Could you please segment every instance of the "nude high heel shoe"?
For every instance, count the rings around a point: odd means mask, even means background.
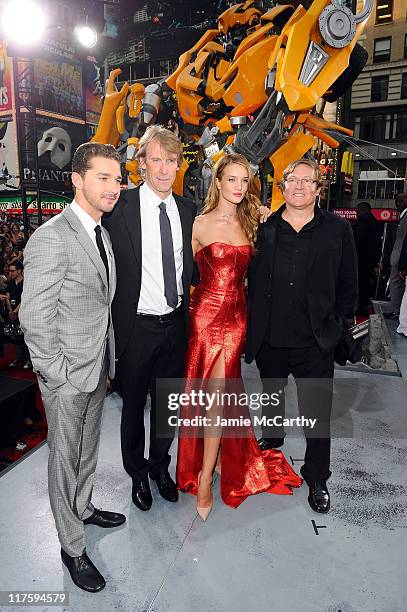
[[[200,480],[201,476],[201,472],[199,472],[198,477],[198,493],[197,497],[196,508],[197,512],[203,521],[207,521],[206,520],[208,516],[211,511],[213,505],[212,484],[211,485],[211,498],[210,505],[208,506],[199,506],[199,500],[198,502],[199,494]]]

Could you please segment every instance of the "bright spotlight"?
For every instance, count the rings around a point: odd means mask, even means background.
[[[97,34],[96,30],[88,25],[80,25],[75,28],[75,34],[78,40],[83,47],[91,48],[95,46],[97,42]]]
[[[1,24],[4,35],[7,39],[21,45],[32,45],[40,40],[44,32],[46,25],[46,19],[43,11],[36,3],[31,0],[11,0],[5,7],[2,13]]]

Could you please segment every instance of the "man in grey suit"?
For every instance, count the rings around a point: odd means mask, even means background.
[[[407,233],[407,193],[401,193],[396,196],[395,201],[396,207],[400,214],[400,220],[398,225],[394,245],[390,257],[390,267],[391,265],[389,285],[390,283],[390,295],[392,311],[384,314],[385,318],[395,319],[399,318],[400,308],[405,288],[405,283],[399,274],[399,261],[404,239]]]
[[[91,502],[94,475],[96,467],[102,412],[108,375],[113,378],[115,366],[114,334],[111,322],[111,306],[116,284],[115,263],[109,234],[100,224],[102,213],[112,211],[119,197],[121,180],[120,157],[112,146],[86,142],[78,148],[72,161],[72,180],[75,190],[75,200],[60,214],[36,230],[24,251],[25,280],[20,313],[20,321],[36,372],[48,421],[48,442],[50,450],[48,469],[48,480],[50,501],[61,545],[61,556],[76,586],[94,593],[104,588],[105,580],[86,554],[84,524],[93,524],[103,527],[115,527],[125,522],[125,515],[95,509]]]

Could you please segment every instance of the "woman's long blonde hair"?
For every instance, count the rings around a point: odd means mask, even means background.
[[[230,153],[221,158],[215,165],[212,172],[211,183],[204,204],[202,214],[206,214],[216,209],[219,203],[219,189],[216,183],[216,179],[220,180],[226,167],[232,164],[238,164],[242,166],[247,170],[249,179],[247,191],[243,199],[237,206],[237,217],[251,245],[254,245],[260,218],[260,213],[259,209],[261,204],[259,197],[259,189],[249,163],[245,157],[236,153]]]

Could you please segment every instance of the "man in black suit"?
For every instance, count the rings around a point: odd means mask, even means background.
[[[104,219],[104,223],[110,234],[117,266],[117,287],[112,309],[113,322],[115,330],[119,380],[123,399],[121,438],[123,465],[133,482],[132,497],[135,506],[144,511],[150,510],[152,499],[148,476],[155,481],[162,497],[171,502],[179,500],[176,486],[169,473],[171,437],[160,437],[157,426],[164,407],[158,406],[156,384],[159,379],[182,378],[184,373],[190,284],[193,270],[193,257],[191,245],[192,227],[197,208],[191,201],[173,194],[172,187],[182,160],[182,143],[173,133],[159,125],[149,126],[139,143],[138,158],[145,181],[139,188],[129,190],[122,195],[114,211]],[[144,457],[145,443],[144,410],[148,392],[151,398],[149,459]]]
[[[326,483],[330,475],[330,418],[332,403],[332,381],[334,369],[334,350],[341,336],[344,324],[352,321],[357,298],[357,259],[352,231],[349,223],[318,207],[316,201],[322,184],[318,165],[311,160],[301,159],[288,166],[283,175],[282,188],[286,203],[259,228],[255,254],[249,272],[249,309],[246,354],[248,364],[255,358],[266,392],[275,393],[284,388],[290,373],[294,376],[297,386],[299,409],[303,416],[318,419],[314,429],[303,429],[307,440],[305,459],[301,472],[309,487],[309,502],[312,509],[318,512],[329,512],[330,498]],[[259,444],[262,450],[283,446],[285,429],[281,426],[264,429]],[[279,406],[273,412],[263,411],[265,417],[284,416],[284,396],[282,392]]]
[[[364,317],[368,317],[371,304],[370,298],[372,294],[372,281],[374,269],[379,264],[381,253],[381,229],[380,224],[371,212],[371,205],[367,202],[361,202],[357,204],[357,222],[352,226],[358,261],[358,289],[359,293],[358,310],[357,314]]]

